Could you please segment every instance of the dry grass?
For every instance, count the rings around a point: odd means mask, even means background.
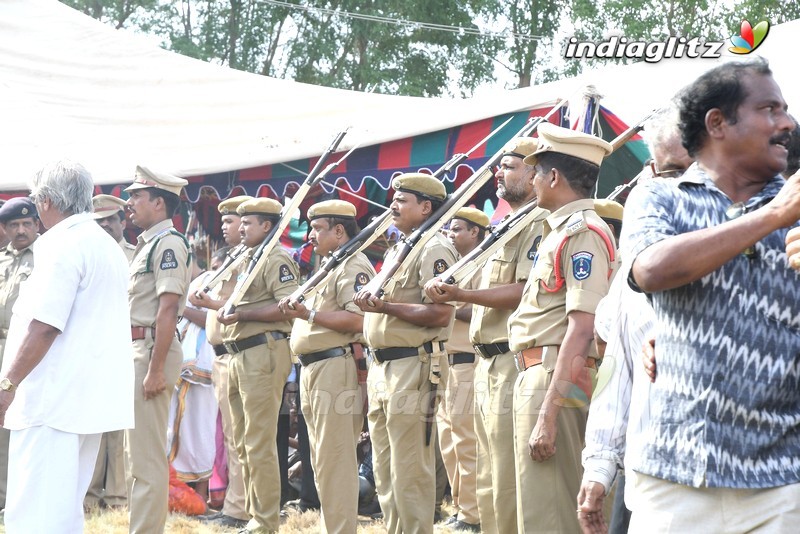
[[[97,510],[87,515],[84,534],[128,534],[128,524],[127,511],[116,510]],[[226,534],[237,532],[237,529],[229,529],[212,526],[187,516],[176,514],[169,514],[166,530],[166,534]],[[317,512],[309,511],[301,514],[290,510],[288,519],[281,525],[280,532],[288,534],[316,534],[320,532],[319,525],[319,516]],[[361,518],[358,533],[363,534],[381,534],[386,531],[381,521],[372,521],[366,518]],[[448,533],[453,531],[447,528],[436,526],[437,533]],[[0,534],[6,533],[4,527],[0,524]],[[452,512],[447,507],[444,512]]]

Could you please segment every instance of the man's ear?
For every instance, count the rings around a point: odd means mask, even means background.
[[[424,200],[423,203],[423,214],[427,216],[431,214],[433,210],[432,206],[432,202],[429,200]]]
[[[724,127],[728,122],[722,112],[719,108],[712,108],[706,113],[705,120],[705,126],[709,136],[716,139],[723,138],[724,136]]]

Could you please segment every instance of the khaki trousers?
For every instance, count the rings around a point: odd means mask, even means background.
[[[453,502],[457,509],[458,519],[467,523],[476,524],[480,523],[477,499],[477,474],[476,470],[477,452],[477,439],[474,427],[475,414],[474,389],[475,362],[458,364],[451,366],[443,365],[442,380],[446,384],[443,399],[439,406],[439,419],[437,423],[441,453],[448,474]]]
[[[93,475],[84,503],[88,507],[99,506],[101,500],[108,506],[123,506],[127,504],[127,492],[125,471],[124,430],[102,433],[99,451]]]
[[[245,490],[242,472],[243,471],[233,437],[232,418],[228,390],[228,368],[230,355],[215,356],[212,367],[212,381],[221,416],[225,448],[227,453],[228,481],[222,510],[222,514],[241,520],[249,519],[245,506]]]
[[[514,388],[514,454],[517,477],[517,520],[520,533],[547,533],[560,534],[581,532],[576,513],[577,498],[583,473],[581,454],[584,447],[584,437],[589,408],[587,403],[579,407],[561,406],[557,420],[556,454],[545,462],[535,462],[530,458],[528,445],[529,439],[538,419],[542,404],[553,375],[544,363],[520,373]],[[594,381],[596,371],[587,370]]]
[[[284,384],[289,374],[292,363],[287,339],[274,340],[271,335],[267,334],[268,343],[231,355],[229,362],[229,394],[234,440],[243,472],[246,509],[252,519],[247,527],[252,529],[257,524],[261,532],[277,532],[280,525],[280,478],[276,444],[277,424]]]
[[[751,489],[695,487],[687,486],[628,470],[626,474],[626,483],[632,486],[633,492],[628,491],[628,495],[633,497],[630,503],[632,513],[629,533],[739,532],[771,534],[797,532],[800,521],[800,487],[798,483],[770,488]]]
[[[352,355],[349,351],[346,355],[327,359],[304,366],[300,375],[300,387],[301,409],[305,417],[308,433],[311,462],[316,476],[315,482],[321,506],[320,531],[331,533],[355,533],[358,525],[357,517],[359,481],[356,447],[364,421],[361,391],[358,382],[356,366]]]
[[[518,373],[511,352],[488,358],[479,357],[475,373],[475,430],[478,444],[477,465],[477,499],[482,532],[489,534],[509,534],[517,531],[517,518],[516,479],[514,467],[513,418],[513,389]]]
[[[148,369],[153,343],[152,336],[145,339],[133,341],[135,377],[134,402],[135,412],[135,428],[125,430],[125,447],[130,533],[155,534],[163,532],[168,513],[169,469],[167,457],[167,431],[169,404],[180,370],[183,354],[177,337],[173,338],[163,367],[167,386],[161,394],[149,400],[145,400],[142,385]]]
[[[390,534],[409,533],[432,533],[435,501],[434,435],[426,446],[426,429],[425,410],[430,399],[430,360],[443,358],[445,353],[436,351],[433,355],[424,355],[379,363],[372,360],[368,375],[369,407],[368,419],[373,451],[373,468],[379,501],[384,515],[385,526]]]
[[[10,432],[7,428],[0,427],[0,509],[5,508],[6,504],[8,471],[9,463],[9,450]],[[4,349],[6,340],[4,337],[0,339],[0,366],[2,365]]]

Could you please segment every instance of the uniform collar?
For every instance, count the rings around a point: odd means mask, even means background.
[[[553,212],[547,217],[546,222],[550,229],[554,229],[560,226],[572,215],[577,212],[587,210],[594,210],[594,203],[593,199],[589,198],[587,199],[583,199],[575,200],[565,205]]]
[[[147,243],[154,239],[154,238],[162,233],[167,230],[174,227],[172,219],[166,219],[152,226],[140,234],[139,239],[144,242]]]

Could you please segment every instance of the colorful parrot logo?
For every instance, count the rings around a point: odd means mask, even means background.
[[[766,21],[761,21],[753,28],[747,20],[742,20],[740,35],[735,35],[730,37],[730,41],[733,46],[728,48],[731,53],[743,55],[749,54],[757,49],[764,40],[769,32],[769,23]]]

